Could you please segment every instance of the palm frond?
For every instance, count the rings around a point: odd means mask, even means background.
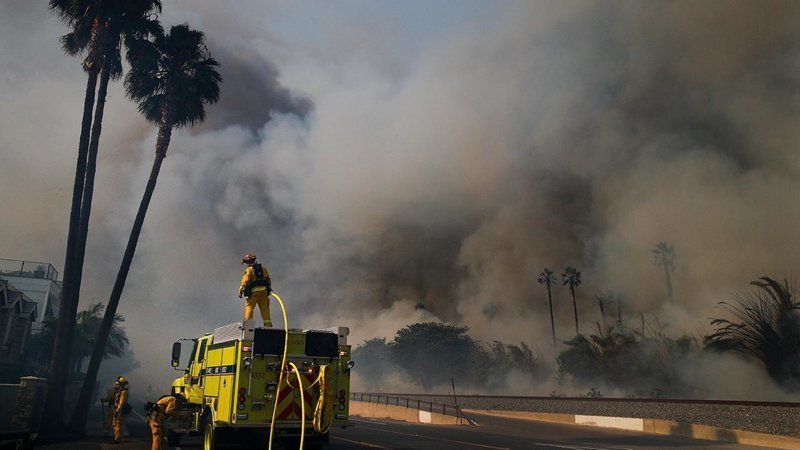
[[[735,295],[735,303],[719,302],[718,307],[734,318],[712,318],[710,322],[715,331],[704,338],[705,347],[709,350],[724,352],[732,352],[761,361],[771,377],[777,381],[800,387],[800,304],[795,302],[792,290],[786,281],[782,284],[769,277],[762,277],[750,284],[756,288],[746,294]]]
[[[213,104],[219,100],[221,76],[217,70],[218,62],[211,57],[204,43],[204,33],[190,28],[187,24],[172,26],[168,34],[156,32],[152,41],[133,39],[129,42],[128,56],[131,66],[125,81],[127,95],[139,104],[138,109],[148,121],[161,124],[166,116],[171,127],[180,127],[197,124],[205,119],[205,104]]]

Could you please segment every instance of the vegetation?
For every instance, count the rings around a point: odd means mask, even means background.
[[[557,355],[557,363],[560,382],[570,381],[580,386],[607,386],[625,391],[629,391],[634,388],[638,391],[653,391],[666,388],[671,395],[684,396],[692,392],[693,388],[682,379],[679,369],[688,358],[697,354],[699,348],[694,339],[686,335],[673,339],[665,336],[660,331],[643,334],[619,327],[602,328],[598,325],[596,333],[577,336],[565,343],[569,348]]]
[[[488,345],[478,342],[467,334],[469,328],[434,322],[412,324],[400,330],[390,343],[383,338],[370,339],[355,348],[353,356],[358,363],[357,371],[370,387],[381,387],[389,373],[400,372],[411,382],[429,390],[435,387],[449,384],[452,378],[465,385],[481,388],[497,388],[505,386],[508,375],[513,372],[541,381],[547,374],[547,370],[529,347],[523,343],[518,346],[495,341]]]
[[[477,358],[472,358],[478,362],[473,369],[473,385],[493,389],[501,389],[507,387],[509,375],[514,372],[535,381],[541,381],[545,379],[549,371],[540,361],[530,347],[521,341],[519,346],[511,344],[505,344],[499,341],[495,341],[487,346],[483,346],[477,350]]]
[[[580,334],[576,299],[575,292],[575,288],[581,284],[581,273],[569,265],[562,274],[562,280],[563,286],[569,287],[573,302],[574,316],[576,335]]]
[[[368,388],[372,390],[380,389],[384,389],[384,381],[393,368],[390,348],[387,344],[385,338],[373,338],[366,341],[353,350],[353,359],[358,362],[358,372],[364,380]]]
[[[203,33],[184,25],[172,26],[170,33],[157,32],[153,41],[139,39],[129,43],[128,58],[131,62],[131,69],[125,81],[127,95],[139,103],[139,110],[147,120],[159,126],[153,165],[129,238],[126,248],[100,329],[84,382],[70,427],[82,432],[85,427],[86,417],[102,356],[135,252],[139,237],[163,161],[167,153],[173,128],[185,127],[203,121],[205,117],[205,103],[215,103],[219,99],[221,77],[216,68],[218,64],[211,56],[205,45]]]
[[[750,284],[756,288],[746,294],[738,295],[733,303],[722,302],[718,305],[735,319],[712,319],[711,324],[716,330],[704,340],[707,349],[722,352],[733,352],[761,362],[769,376],[777,382],[793,390],[800,390],[800,303],[796,302],[787,281],[780,283],[770,277],[762,277]]]
[[[550,269],[546,268],[539,275],[538,280],[537,278],[538,283],[545,285],[547,290],[548,298],[548,302],[550,315],[551,329],[554,348],[556,344],[556,340],[554,320],[553,305],[552,301],[551,286],[556,283],[557,283],[557,279],[554,273]]]
[[[393,341],[389,343],[394,363],[412,380],[427,389],[449,382],[451,378],[459,378],[463,379],[464,375],[470,373],[471,364],[478,348],[479,344],[467,335],[468,328],[464,326],[456,326],[432,322],[412,324],[400,330]]]
[[[71,378],[82,377],[81,369],[86,360],[91,354],[100,324],[105,306],[101,303],[92,303],[84,310],[78,312],[76,318],[76,327],[74,332],[72,349],[70,357],[71,364],[70,371]],[[53,322],[43,322],[43,328],[41,332],[36,334],[31,337],[30,357],[35,359],[37,363],[47,361],[52,357],[53,347],[57,324]],[[120,326],[125,320],[123,316],[117,314],[103,355],[104,359],[123,356],[128,346],[128,340],[125,330]]]
[[[672,285],[671,274],[675,269],[675,257],[676,257],[674,248],[671,244],[662,241],[652,250],[655,260],[655,265],[661,267],[664,271],[668,301],[673,304],[673,289]]]
[[[65,260],[63,292],[48,383],[48,392],[44,412],[44,421],[54,425],[49,428],[55,435],[61,430],[64,392],[77,310],[93,192],[94,176],[106,95],[109,81],[121,77],[122,69],[119,49],[120,38],[138,38],[158,28],[158,23],[149,16],[161,8],[160,0],[133,0],[122,2],[110,0],[50,0],[49,7],[64,23],[70,31],[61,38],[62,47],[67,54],[74,56],[85,54],[82,65],[87,74],[87,79],[70,216]],[[95,90],[98,99],[95,105]]]
[[[706,394],[683,369],[697,365],[704,356],[704,351],[731,352],[762,363],[767,374],[781,386],[800,391],[800,303],[796,301],[787,282],[780,283],[766,276],[752,282],[754,289],[746,294],[737,296],[734,303],[721,302],[719,306],[733,317],[710,320],[715,330],[703,339],[703,346],[696,338],[685,334],[675,337],[667,336],[657,317],[653,317],[650,326],[642,313],[642,327],[635,330],[622,325],[619,295],[609,293],[597,295],[602,317],[612,300],[617,303],[619,318],[597,325],[593,333],[577,335],[564,343],[567,348],[557,355],[555,377],[562,387],[587,397],[601,397],[606,390],[637,398],[701,397]],[[411,382],[428,390],[446,386],[453,377],[469,388],[496,390],[506,388],[512,372],[532,380],[544,380],[551,375],[549,370],[526,344],[512,345],[499,342],[482,343],[469,336],[467,327],[429,322],[412,324],[399,331],[392,341],[381,338],[368,340],[354,350],[354,357],[358,362],[358,372],[371,388],[382,388],[388,374],[400,372]],[[552,396],[564,395],[553,390]]]
[[[603,293],[595,295],[595,302],[598,306],[599,311],[601,315],[602,325],[604,329],[607,328],[606,313],[606,307],[611,305],[615,302],[613,293],[609,292],[607,293]]]

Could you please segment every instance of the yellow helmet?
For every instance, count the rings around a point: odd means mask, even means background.
[[[128,384],[128,380],[123,376],[118,376],[116,380],[116,384],[123,385],[124,385]]]

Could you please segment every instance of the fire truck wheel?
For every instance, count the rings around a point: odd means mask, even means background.
[[[167,433],[167,442],[170,447],[178,447],[180,444],[180,442],[182,435],[172,430],[168,430]]]
[[[215,450],[216,442],[216,428],[213,422],[212,416],[209,413],[206,417],[203,428],[203,450]]]

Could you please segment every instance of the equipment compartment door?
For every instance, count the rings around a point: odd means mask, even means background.
[[[227,422],[232,421],[233,403],[235,385],[234,376],[237,367],[236,354],[236,346],[229,346],[221,349],[222,355],[219,367],[216,371],[218,375],[219,382],[219,399],[217,415],[218,420],[222,420]]]

